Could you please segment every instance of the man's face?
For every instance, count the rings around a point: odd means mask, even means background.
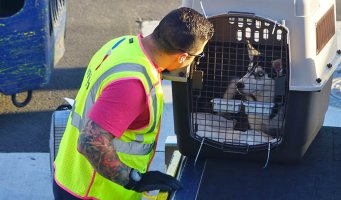
[[[196,52],[184,52],[180,54],[178,54],[176,59],[172,66],[170,66],[166,69],[169,71],[177,70],[178,69],[189,66],[195,59],[196,57],[200,57],[202,54],[205,46],[207,42],[206,40],[202,45],[200,49]],[[183,59],[183,63],[182,61]]]

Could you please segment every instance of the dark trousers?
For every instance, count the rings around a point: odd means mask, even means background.
[[[53,191],[55,200],[80,200],[80,198],[78,198],[69,193],[62,188],[57,184],[56,183],[54,179],[53,182]]]

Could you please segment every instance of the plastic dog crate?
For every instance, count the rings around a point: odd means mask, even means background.
[[[64,54],[64,42],[66,15],[66,0],[42,0],[38,1],[32,0],[0,0],[0,52],[0,92],[6,95],[12,95],[12,101],[17,107],[22,107],[28,104],[32,96],[32,90],[38,89],[46,85],[49,81],[53,67]],[[28,92],[25,102],[18,102],[15,95],[22,92]]]
[[[247,159],[293,163],[298,162],[303,156],[322,126],[328,106],[332,75],[340,62],[340,52],[336,47],[335,20],[335,0],[325,0],[308,1],[300,0],[293,1],[271,0],[228,0],[220,1],[216,0],[188,1],[184,0],[182,5],[193,8],[202,13],[214,24],[215,34],[206,46],[204,51],[206,56],[198,62],[194,62],[185,72],[176,72],[171,75],[172,84],[175,132],[177,136],[179,149],[182,154],[189,156],[216,157],[220,158],[231,157]]]
[[[66,128],[67,122],[70,115],[71,109],[71,105],[61,105],[53,112],[51,120],[51,124],[49,141],[50,157],[50,166],[52,177],[53,179],[54,173],[54,161],[58,153],[59,146],[63,135]]]

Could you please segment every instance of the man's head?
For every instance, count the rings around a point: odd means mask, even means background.
[[[208,40],[212,38],[214,31],[212,23],[208,21],[205,17],[196,11],[190,8],[183,7],[172,11],[163,18],[152,34],[152,38],[153,38],[156,44],[158,49],[166,54],[174,56],[175,63],[170,66],[166,66],[168,70],[171,70],[183,67],[189,65],[193,61],[195,57],[201,54]]]

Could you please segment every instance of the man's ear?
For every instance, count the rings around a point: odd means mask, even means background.
[[[178,61],[179,63],[183,63],[186,59],[188,55],[188,53],[181,53],[178,57]]]
[[[184,57],[180,57],[179,63],[183,63],[185,60],[185,58]]]

